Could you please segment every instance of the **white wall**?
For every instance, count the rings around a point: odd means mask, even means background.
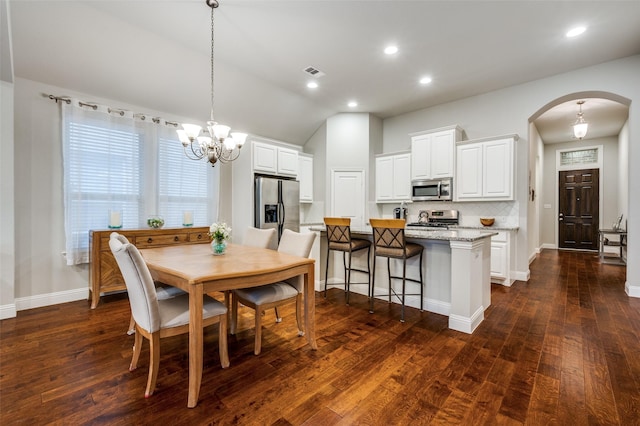
[[[15,225],[14,208],[15,204],[14,181],[14,114],[13,110],[14,92],[13,84],[5,81],[0,81],[0,194],[0,243],[0,319],[14,317],[16,313],[14,296],[15,290],[15,268],[16,264],[15,253]]]
[[[304,144],[303,151],[306,153],[312,154],[314,158],[313,169],[313,195],[314,199],[313,203],[301,204],[301,217],[300,219],[302,224],[318,224],[323,223],[323,219],[325,215],[325,207],[326,201],[325,186],[326,172],[327,168],[326,164],[326,149],[327,127],[325,121],[316,131],[308,141]]]
[[[331,117],[327,120],[326,133],[326,168],[324,196],[326,201],[325,208],[325,214],[330,214],[331,186],[331,169],[360,169],[365,171],[366,186],[364,194],[368,194],[370,184],[369,183],[372,172],[370,168],[370,115],[366,113],[342,113]],[[369,216],[365,209],[365,221]]]
[[[517,251],[516,268],[521,271],[528,268],[528,227],[527,212],[529,159],[528,138],[528,118],[550,101],[571,93],[598,90],[612,93],[631,99],[629,126],[629,136],[633,138],[634,130],[640,133],[640,86],[637,82],[640,74],[640,55],[605,63],[550,77],[398,116],[384,120],[384,152],[396,151],[404,147],[410,132],[456,124],[464,129],[468,139],[513,133],[520,135],[516,164],[516,200],[519,204],[519,231],[517,237]],[[627,291],[640,297],[640,264],[627,265],[628,285],[632,289]],[[640,229],[640,198],[629,198],[629,230]],[[629,194],[640,192],[640,169],[629,168]],[[629,258],[640,258],[640,242],[631,235],[629,239]],[[629,160],[631,164],[640,162],[640,145],[629,143]]]
[[[630,142],[629,127],[628,121],[626,122],[618,136],[618,180],[617,184],[618,198],[618,212],[624,215],[623,226],[629,214],[628,205],[629,207],[629,146]]]
[[[24,79],[16,78],[14,89],[14,113],[15,165],[14,189],[15,193],[15,232],[16,238],[15,265],[15,290],[16,306],[18,310],[84,298],[88,297],[88,265],[67,266],[63,254],[65,247],[63,197],[63,181],[60,108],[55,102],[45,97],[43,93],[72,96],[85,100],[145,113],[180,122],[193,122],[187,118],[170,116],[164,113],[121,103],[116,100],[105,99]],[[3,152],[2,163],[6,161]]]

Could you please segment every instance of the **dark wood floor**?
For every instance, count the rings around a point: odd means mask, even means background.
[[[378,301],[376,314],[369,315],[365,296],[352,296],[352,306],[344,306],[344,292],[332,289],[327,300],[317,297],[317,351],[311,351],[297,335],[292,309],[283,310],[284,320],[279,325],[270,321],[274,312],[268,312],[261,356],[253,356],[252,318],[244,307],[238,336],[230,338],[230,369],[220,369],[215,328],[206,332],[204,371],[199,405],[194,409],[186,409],[188,377],[187,336],[163,339],[158,387],[151,399],[143,398],[148,364],[148,345],[144,346],[139,369],[128,372],[133,337],[125,334],[129,318],[128,302],[123,296],[109,297],[92,311],[84,301],[19,312],[17,318],[0,322],[0,424],[173,424],[342,425],[361,424],[387,425],[427,424],[640,425],[640,299],[629,299],[624,292],[624,267],[600,264],[592,253],[544,251],[531,266],[531,281],[515,283],[511,288],[493,286],[492,305],[485,313],[486,319],[472,336],[449,330],[444,316],[408,309],[406,323],[399,323],[399,307]]]

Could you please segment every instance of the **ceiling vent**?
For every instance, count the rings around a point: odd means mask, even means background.
[[[307,66],[303,71],[313,77],[318,78],[323,76],[326,74],[321,71],[311,66]]]

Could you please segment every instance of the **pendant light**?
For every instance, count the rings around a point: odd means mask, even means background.
[[[219,161],[222,163],[233,161],[239,157],[241,149],[248,135],[244,133],[230,133],[230,127],[214,121],[214,11],[219,5],[218,0],[205,0],[205,2],[211,9],[211,43],[210,66],[210,74],[211,78],[210,87],[211,112],[210,119],[207,123],[207,129],[201,133],[202,127],[199,125],[182,123],[183,129],[177,130],[179,138],[182,143],[185,155],[189,158],[195,160],[199,160],[204,158],[214,166]]]
[[[586,136],[588,128],[588,123],[584,120],[582,110],[582,106],[585,102],[583,99],[577,102],[579,108],[579,112],[578,112],[576,121],[573,125],[574,136],[578,139],[582,140]]]

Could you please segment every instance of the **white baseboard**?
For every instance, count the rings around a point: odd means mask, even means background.
[[[16,305],[14,304],[6,304],[8,305],[4,305],[0,306],[0,320],[11,318],[15,318],[17,314]]]
[[[516,280],[521,281],[528,281],[530,277],[530,270],[525,270],[527,271],[512,271],[511,273],[511,277]]]
[[[557,245],[555,244],[549,243],[545,243],[547,244],[542,244],[542,246],[540,248],[541,250],[546,249],[557,249]]]
[[[640,298],[640,286],[634,286],[630,285],[628,281],[625,284],[625,291],[626,293],[629,297]]]
[[[480,306],[473,315],[469,318],[457,315],[449,315],[449,328],[458,331],[470,334],[477,328],[484,319],[484,307]]]
[[[15,299],[15,304],[17,311],[36,308],[53,305],[75,301],[88,299],[88,288],[81,288],[79,289],[69,290],[32,296]]]

